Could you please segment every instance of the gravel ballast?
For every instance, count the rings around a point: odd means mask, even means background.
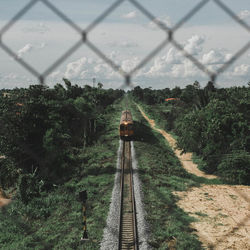
[[[115,176],[114,185],[112,193],[111,202],[107,220],[107,224],[104,230],[103,238],[101,244],[100,248],[101,250],[105,250],[118,249],[119,243],[119,225],[120,217],[119,219],[120,213],[120,199],[121,195],[120,182],[120,166],[121,156],[123,149],[123,144],[121,140],[120,139],[117,155],[117,170]]]
[[[121,157],[123,149],[123,144],[121,140],[120,141],[119,148],[117,154],[117,171],[115,175],[114,186],[113,188],[111,202],[107,220],[107,224],[104,230],[103,239],[101,243],[100,249],[105,250],[118,249],[119,243],[119,233],[120,211],[120,192],[121,194],[120,185],[120,167]],[[139,249],[146,250],[150,248],[147,242],[149,238],[149,229],[146,223],[145,218],[145,212],[142,200],[143,200],[143,195],[141,189],[141,184],[139,179],[137,162],[135,156],[134,144],[131,141],[131,151],[133,174],[134,192],[136,204],[137,222],[139,242]]]
[[[139,177],[138,171],[138,167],[136,159],[135,151],[133,142],[131,142],[131,147],[133,175],[134,191],[136,207],[137,228],[138,228],[139,248],[140,250],[144,250],[151,249],[148,243],[148,241],[150,238],[150,231],[145,219],[146,211],[145,213],[143,202],[143,194],[141,188],[141,183]]]

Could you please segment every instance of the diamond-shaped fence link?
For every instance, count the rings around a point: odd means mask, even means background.
[[[100,58],[106,62],[113,70],[119,73],[124,79],[124,84],[122,88],[127,86],[132,87],[132,78],[138,70],[144,67],[146,63],[147,63],[169,44],[171,44],[195,65],[209,77],[212,82],[215,82],[218,75],[222,73],[250,48],[250,41],[249,41],[224,64],[220,68],[215,71],[209,69],[191,54],[186,51],[183,46],[174,39],[175,32],[207,4],[212,1],[236,22],[243,27],[246,31],[250,33],[250,26],[242,20],[226,5],[220,0],[202,0],[177,23],[173,28],[167,27],[164,23],[159,20],[148,10],[140,3],[136,0],[117,0],[106,10],[99,16],[85,29],[81,28],[48,0],[32,0],[22,8],[0,31],[0,47],[12,57],[21,65],[39,80],[40,84],[44,84],[46,77],[76,51],[81,46],[84,44]],[[102,50],[95,46],[88,38],[89,33],[121,4],[126,1],[129,2],[160,29],[166,33],[166,39],[144,58],[135,68],[128,72],[124,71],[121,66],[117,64],[103,53]],[[72,28],[79,33],[80,38],[78,42],[76,43],[42,73],[37,71],[34,67],[21,58],[6,44],[2,40],[3,35],[25,14],[39,2],[42,3]]]
[[[174,37],[177,30],[178,30],[190,19],[210,2],[212,1],[238,24],[248,32],[250,33],[250,26],[236,15],[229,7],[220,0],[202,0],[197,4],[184,16],[179,21],[175,26],[171,28],[156,18],[153,13],[152,13],[136,0],[117,0],[112,4],[100,15],[84,29],[80,27],[48,0],[30,0],[5,26],[0,29],[0,47],[18,63],[34,76],[37,78],[40,84],[44,84],[47,77],[79,48],[84,44],[100,58],[106,62],[112,69],[120,74],[124,79],[124,83],[120,88],[132,87],[132,79],[136,72],[141,69],[161,51],[169,44],[171,44],[195,65],[209,77],[212,82],[215,82],[217,77],[222,73],[250,48],[250,40],[232,56],[228,61],[215,71],[212,71],[203,64],[191,54],[187,52],[181,44],[176,41]],[[93,31],[103,20],[120,6],[123,2],[129,2],[160,29],[166,34],[166,39],[157,46],[140,62],[131,70],[127,72],[123,70],[121,66],[106,56],[104,52],[88,39],[89,33]],[[79,34],[79,39],[75,44],[56,60],[43,72],[38,72],[33,66],[17,55],[2,39],[6,32],[12,28],[20,19],[38,3],[42,3],[63,21]],[[32,158],[39,162],[42,166],[44,163],[40,156],[35,154],[27,145],[19,144],[23,151],[32,156]],[[244,221],[237,225],[238,229]],[[2,121],[0,121],[0,128]],[[244,197],[246,201],[248,199]]]

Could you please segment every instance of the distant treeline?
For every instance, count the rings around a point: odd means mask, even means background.
[[[202,157],[205,162],[204,169],[209,173],[214,173],[219,175],[225,180],[231,183],[244,184],[250,184],[250,91],[250,87],[239,87],[223,88],[217,89],[212,82],[209,82],[205,88],[200,88],[200,84],[196,81],[194,84],[186,86],[184,89],[177,87],[171,90],[167,88],[160,90],[153,90],[150,88],[143,89],[139,87],[135,87],[130,93],[137,101],[144,103],[147,110],[166,130],[174,132],[178,137],[178,146],[184,151],[194,152],[198,155]]]
[[[94,143],[105,128],[105,121],[103,117],[105,114],[112,111],[112,103],[124,95],[124,90],[102,89],[102,84],[98,84],[98,88],[93,88],[89,86],[80,87],[76,85],[72,85],[67,79],[64,79],[66,88],[60,84],[55,85],[53,89],[40,85],[34,85],[27,88],[18,88],[11,90],[0,90],[0,155],[4,155],[6,159],[0,159],[0,186],[7,187],[15,184],[18,178],[20,190],[24,189],[26,193],[20,194],[24,200],[32,197],[32,193],[39,192],[39,185],[47,186],[59,183],[69,178],[70,174],[76,166],[76,155],[78,150]],[[42,183],[38,184],[31,183],[37,180]],[[30,193],[27,195],[28,186],[30,186]]]

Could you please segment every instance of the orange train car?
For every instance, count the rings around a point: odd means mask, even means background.
[[[126,111],[122,111],[122,115],[121,116],[119,130],[120,134],[120,138],[123,140],[131,140],[134,134],[134,130],[132,116],[130,111],[128,110],[124,110]]]

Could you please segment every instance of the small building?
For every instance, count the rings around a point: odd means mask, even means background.
[[[8,99],[11,95],[11,93],[5,92],[3,92],[3,97],[8,97]]]

